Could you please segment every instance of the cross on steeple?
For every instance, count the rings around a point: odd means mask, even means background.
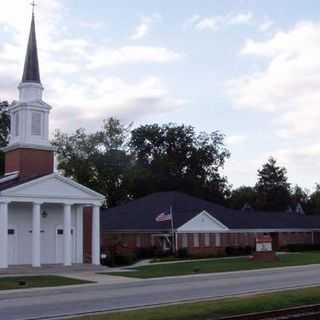
[[[35,7],[37,6],[37,5],[34,0],[33,0],[31,4],[30,4],[32,7],[32,13],[34,14]]]

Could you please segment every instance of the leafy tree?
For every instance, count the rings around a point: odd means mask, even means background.
[[[307,213],[314,214],[320,214],[320,184],[316,184],[315,191],[310,195],[308,203],[308,208]]]
[[[303,209],[307,212],[309,209],[309,194],[308,190],[304,189],[297,185],[296,185],[292,188],[291,193],[291,206],[293,210],[296,210],[297,206],[300,204]]]
[[[255,187],[257,192],[257,207],[262,210],[272,211],[276,211],[278,210],[282,211],[286,210],[289,206],[290,202],[290,185],[287,180],[287,172],[285,168],[278,166],[275,159],[271,157],[262,167],[262,169],[258,170],[258,180]]]
[[[256,191],[254,187],[246,186],[242,186],[238,188],[233,190],[232,190],[230,199],[229,200],[229,204],[232,208],[237,209],[241,209],[245,207],[246,206],[250,206],[251,208],[255,208],[256,206],[257,199],[257,195]]]
[[[93,189],[105,195],[107,199],[108,206],[114,206],[120,203],[126,199],[128,194],[124,181],[127,171],[131,164],[131,159],[127,152],[126,144],[130,127],[125,127],[117,119],[110,118],[104,122],[103,129],[88,135],[84,129],[78,129],[75,133],[71,135],[57,131],[54,138],[53,143],[57,148],[58,159],[59,163],[58,168],[63,171],[65,175],[71,177],[80,183]]]
[[[130,177],[130,189],[133,196],[138,197],[154,192],[161,191],[178,190],[208,199],[222,202],[225,198],[229,190],[226,178],[222,176],[219,171],[224,165],[225,161],[230,155],[223,142],[224,136],[220,133],[216,131],[209,134],[203,132],[198,135],[192,126],[181,125],[177,125],[170,123],[161,126],[157,124],[145,125],[139,127],[132,131],[130,143],[130,148],[136,161]]]
[[[7,109],[9,105],[7,101],[0,101],[0,148],[1,148],[5,147],[8,143],[9,139],[10,125],[10,118]],[[0,175],[4,175],[4,166],[5,168],[4,159],[4,152],[0,150]]]

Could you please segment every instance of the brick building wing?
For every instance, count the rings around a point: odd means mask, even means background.
[[[266,233],[272,236],[275,249],[291,244],[314,244],[318,242],[320,229],[320,216],[309,216],[283,212],[267,212],[234,210],[183,193],[171,191],[155,193],[114,208],[102,209],[101,221],[102,243],[106,250],[115,237],[123,240],[126,244],[126,249],[130,251],[142,248],[157,246],[168,249],[171,243],[175,242],[175,249],[188,248],[190,252],[202,254],[220,252],[229,247],[242,247],[249,246],[254,247],[256,235]],[[160,213],[172,211],[173,221],[156,222],[156,218]]]

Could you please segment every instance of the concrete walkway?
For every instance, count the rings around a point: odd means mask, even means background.
[[[168,261],[163,261],[153,262],[152,263],[153,259],[147,259],[139,261],[136,263],[132,265],[127,267],[117,268],[117,272],[121,269],[131,268],[143,266],[161,265],[170,264],[182,263],[189,262],[195,262],[210,261],[227,260],[239,258],[248,258],[252,256],[250,255],[244,255],[240,256],[236,256],[216,257],[209,258],[189,259],[183,259]],[[276,252],[277,255],[296,254],[301,253],[299,252]],[[114,271],[114,268],[112,268],[107,272],[111,272]]]
[[[55,264],[53,265],[42,265],[41,268],[36,268],[29,265],[10,266],[6,269],[0,269],[0,277],[12,276],[25,275],[36,275],[61,274],[70,275],[74,273],[85,272],[109,272],[110,268],[103,266],[96,266],[89,264],[75,264],[69,267],[63,265]]]

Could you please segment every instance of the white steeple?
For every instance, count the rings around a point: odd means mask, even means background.
[[[43,87],[40,80],[40,76],[35,25],[35,17],[33,11],[29,37],[22,80],[18,87],[19,93],[19,101],[15,102],[10,106],[9,111],[11,119],[11,128],[9,144],[3,151],[8,151],[19,148],[26,148],[50,150],[54,148],[50,145],[49,138],[49,114],[51,107],[42,100]]]

